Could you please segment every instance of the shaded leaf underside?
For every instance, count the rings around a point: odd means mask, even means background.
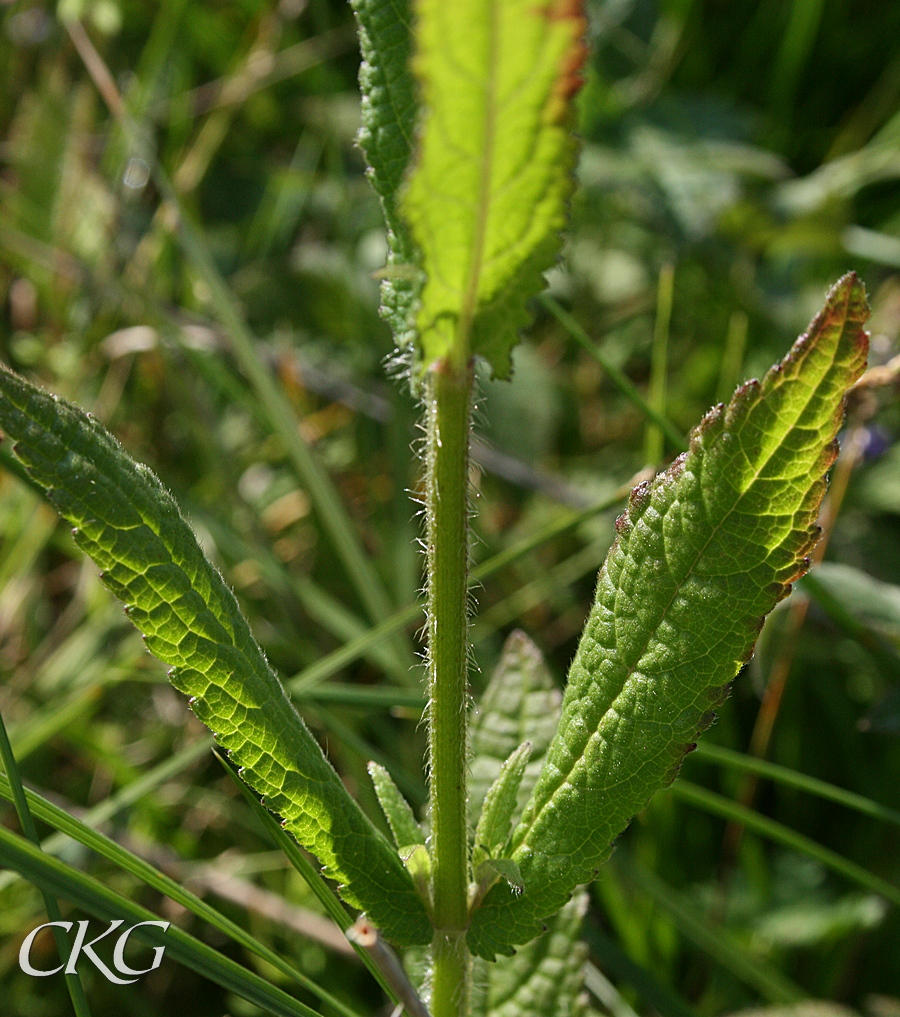
[[[588,948],[581,938],[582,921],[588,905],[588,893],[579,890],[561,911],[546,922],[548,929],[542,936],[517,950],[515,956],[498,958],[495,963],[487,963],[480,959],[475,960],[474,978],[482,991],[474,997],[473,1010],[474,1017],[581,1017],[587,1010],[583,992],[583,970]]]
[[[149,650],[170,667],[171,683],[189,697],[194,711],[242,769],[244,780],[265,798],[266,806],[284,818],[286,828],[325,865],[327,873],[344,885],[341,890],[348,902],[366,911],[387,937],[401,944],[425,943],[430,939],[430,923],[401,860],[352,799],[295,710],[252,635],[232,593],[201,550],[168,491],[148,468],[134,462],[97,420],[67,402],[41,391],[0,365],[0,428],[15,441],[14,453],[60,513],[73,526],[76,543],[100,566],[104,583],[124,604],[129,618],[143,634]]]
[[[380,198],[387,228],[388,250],[388,273],[381,285],[382,312],[401,347],[410,346],[414,337],[414,308],[420,286],[417,258],[412,238],[398,211],[398,197],[412,151],[417,112],[414,78],[409,69],[412,47],[410,0],[350,0],[357,19],[362,59],[359,76],[362,99],[362,125],[358,139],[368,164],[367,175]],[[394,271],[399,265],[411,268],[408,276],[402,271]]]
[[[519,804],[512,817],[514,823],[518,821],[525,803],[533,790],[558,723],[562,697],[537,647],[524,632],[516,630],[507,638],[500,661],[481,699],[474,717],[471,736],[472,758],[468,788],[470,824],[476,826],[488,790],[497,779],[503,764],[514,750],[526,740],[531,742],[532,749],[518,793]]]
[[[474,954],[489,958],[530,940],[579,884],[589,880],[619,833],[656,790],[673,780],[683,755],[713,718],[712,710],[751,651],[764,617],[805,570],[817,536],[816,519],[841,419],[844,393],[864,368],[867,343],[862,327],[868,311],[862,284],[851,274],[834,287],[822,312],[788,354],[762,381],[741,385],[729,405],[715,407],[693,432],[690,449],[654,480],[635,488],[598,581],[597,595],[570,672],[560,725],[535,790],[513,837],[513,856],[521,872],[526,891],[519,898],[501,883],[492,889],[474,916],[467,939]]]
[[[515,747],[526,741],[532,742],[532,754],[525,769],[514,815],[516,820],[533,789],[559,720],[561,696],[537,647],[522,631],[514,631],[506,640],[501,659],[480,702],[472,728],[473,759],[470,789],[470,812],[473,822],[502,766]],[[580,941],[581,921],[587,905],[587,894],[577,893],[559,913],[548,921],[548,932],[518,950],[514,957],[500,957],[492,964],[477,958],[473,974],[473,1017],[578,1017],[585,1010],[581,997],[586,947]]]

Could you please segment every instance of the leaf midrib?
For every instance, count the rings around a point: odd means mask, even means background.
[[[491,197],[491,184],[494,152],[496,117],[496,70],[498,62],[498,0],[489,3],[488,22],[488,70],[485,82],[485,112],[483,126],[483,144],[479,161],[478,197],[475,208],[474,235],[469,269],[464,289],[457,335],[456,349],[460,351],[463,363],[468,361],[470,350],[470,338],[477,306],[479,285],[483,264]]]

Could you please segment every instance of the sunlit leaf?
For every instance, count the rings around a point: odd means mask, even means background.
[[[170,666],[171,683],[191,697],[191,706],[241,768],[244,779],[264,797],[269,808],[284,817],[287,829],[326,866],[327,873],[341,883],[347,901],[367,911],[388,937],[404,944],[428,941],[430,928],[424,908],[399,857],[353,801],[294,708],[254,639],[232,593],[202,551],[169,492],[149,469],[134,462],[97,420],[2,368],[0,372],[0,426],[15,441],[14,452],[63,517],[73,526],[76,542],[100,566],[104,583],[125,605],[126,614],[143,634],[149,650]]]
[[[526,301],[542,287],[542,272],[549,268],[559,247],[576,150],[568,102],[580,83],[578,71],[583,58],[584,17],[579,0],[419,0],[416,6],[416,50],[413,67],[419,82],[422,114],[418,144],[401,209],[410,225],[425,276],[417,318],[424,367],[445,356],[464,363],[471,352],[485,356],[497,376],[509,374],[511,349],[528,317]]]
[[[494,886],[473,918],[468,940],[474,953],[489,957],[527,941],[608,855],[612,842],[656,790],[673,780],[684,754],[713,719],[713,709],[752,650],[763,618],[805,571],[818,534],[816,519],[825,487],[825,475],[836,454],[835,437],[841,420],[844,393],[864,368],[867,342],[862,326],[868,313],[864,289],[850,274],[832,289],[825,307],[783,361],[768,372],[762,383],[751,381],[740,387],[728,406],[717,405],[692,433],[690,450],[651,482],[637,486],[616,526],[618,534],[599,576],[596,599],[569,675],[561,722],[533,795],[513,836],[513,857],[522,872],[526,892],[518,896],[502,884]]]

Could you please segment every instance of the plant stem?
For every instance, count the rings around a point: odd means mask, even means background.
[[[432,1017],[468,1017],[469,1009],[471,964],[464,931],[448,932],[437,930],[432,945],[431,987],[430,1010]]]
[[[466,814],[467,722],[467,676],[468,460],[472,373],[469,365],[456,365],[448,359],[437,363],[428,374],[426,400],[426,474],[427,610],[430,756],[434,940],[431,1007],[434,1017],[457,1017],[467,1012],[469,960],[464,937],[467,925],[468,847]]]

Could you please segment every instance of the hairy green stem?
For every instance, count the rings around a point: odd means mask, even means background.
[[[466,1013],[469,963],[464,936],[467,925],[468,843],[466,819],[467,715],[467,577],[468,455],[472,378],[470,365],[457,366],[445,359],[429,372],[426,396],[426,482],[427,608],[431,806],[434,940],[431,1007],[434,1017],[454,1017]]]
[[[471,962],[464,931],[448,932],[437,930],[432,945],[432,955],[430,1011],[433,1017],[465,1017],[469,1014],[471,967]]]

